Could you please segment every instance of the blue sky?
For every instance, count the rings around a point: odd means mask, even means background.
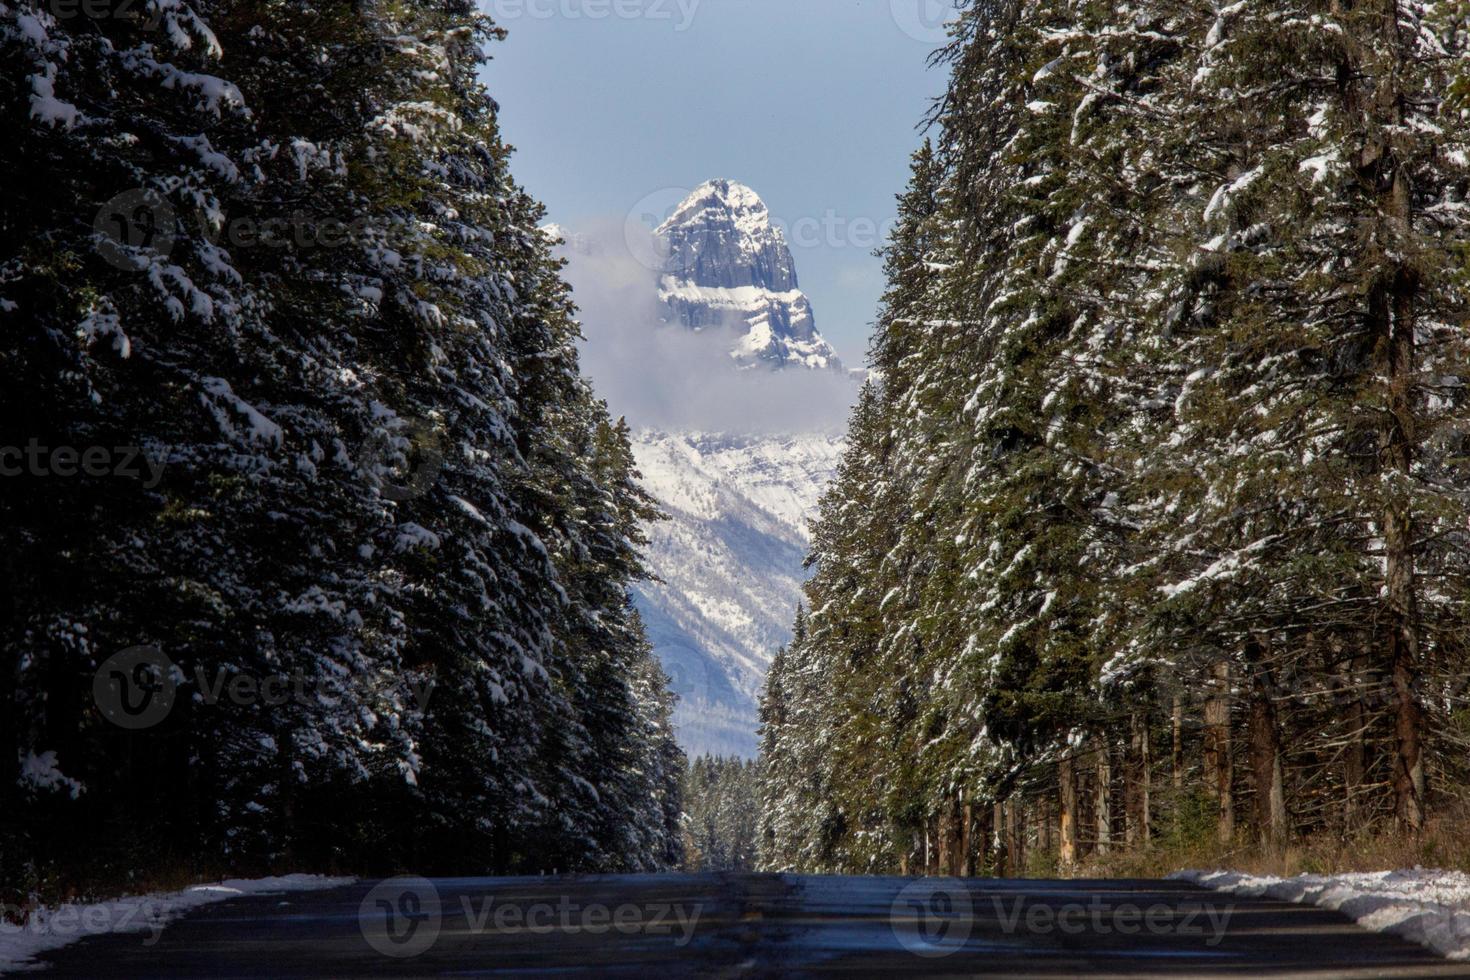
[[[798,271],[822,331],[851,366],[861,364],[882,283],[880,263],[870,255],[906,181],[909,156],[921,138],[915,127],[944,84],[945,72],[926,68],[926,60],[941,38],[948,0],[482,0],[482,8],[511,33],[508,41],[493,46],[485,79],[502,106],[502,133],[518,150],[512,165],[517,178],[548,206],[551,219],[573,230],[625,216],[642,200],[671,188],[690,188],[713,176],[737,179],[760,192],[775,218],[791,229]]]

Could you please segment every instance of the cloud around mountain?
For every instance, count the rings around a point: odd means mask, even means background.
[[[622,218],[607,218],[570,231],[549,228],[568,241],[559,251],[570,261],[565,276],[572,285],[583,328],[583,368],[611,409],[639,427],[755,434],[842,431],[860,386],[850,374],[828,370],[742,368],[729,352],[741,342],[743,330],[726,324],[697,332],[664,320],[668,309],[659,298],[659,277],[639,258],[657,251],[653,231],[630,230]],[[647,234],[647,242],[629,242],[629,235]]]

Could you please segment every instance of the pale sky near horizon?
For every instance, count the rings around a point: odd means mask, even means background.
[[[950,0],[481,0],[482,8],[510,32],[507,41],[493,45],[484,78],[502,108],[502,135],[518,149],[511,165],[516,178],[549,207],[549,219],[574,230],[621,219],[652,194],[662,208],[669,188],[691,188],[714,177],[730,177],[754,188],[788,231],[802,286],[811,299],[818,325],[849,366],[861,366],[882,283],[880,262],[871,255],[893,217],[895,197],[906,184],[909,157],[923,137],[915,127],[945,83],[945,71],[925,65],[953,11]]]

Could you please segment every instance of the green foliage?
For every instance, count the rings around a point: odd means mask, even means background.
[[[16,137],[0,151],[0,167],[15,190],[1,220],[9,249],[0,261],[1,446],[134,446],[163,466],[158,482],[112,478],[0,479],[7,597],[1,602],[0,865],[41,882],[58,865],[139,869],[145,862],[247,870],[308,866],[365,871],[657,870],[678,864],[682,756],[672,740],[672,699],[628,594],[643,572],[639,526],[656,513],[637,483],[626,426],[613,421],[578,371],[576,311],[539,225],[544,211],[512,181],[493,101],[476,76],[499,32],[470,3],[210,0],[160,6],[156,33],[121,18],[57,17],[46,4],[22,0],[0,22],[0,104]],[[116,652],[146,643],[168,655],[182,677],[174,711],[155,730],[127,732],[105,720],[92,699],[92,675]],[[209,702],[197,677],[301,678],[308,694],[278,704]],[[129,237],[142,217],[168,235]]]
[[[1118,764],[1079,773],[1081,840],[1139,830],[1137,783],[1160,779],[1171,702],[1182,705],[1188,789],[1152,825],[1174,850],[1217,839],[1226,810],[1199,787],[1226,777],[1239,829],[1285,818],[1290,833],[1345,832],[1463,785],[1468,741],[1461,725],[1470,595],[1464,455],[1470,352],[1463,329],[1470,135],[1460,104],[1467,41],[1462,4],[1395,5],[1395,14],[1280,0],[1251,11],[1145,0],[1129,4],[967,3],[941,60],[951,67],[950,87],[931,115],[939,134],[918,151],[885,262],[888,283],[869,354],[876,373],[851,419],[849,451],[814,523],[808,630],[772,672],[763,737],[766,866],[815,870],[942,870],[987,864],[975,811],[999,800],[1057,799],[1059,759],[1105,750]],[[1263,816],[1252,806],[1279,761],[1287,813]],[[1202,752],[1200,718],[1207,704],[1225,713],[1218,756]],[[969,805],[971,853],[954,858],[955,808]],[[1412,697],[1385,683],[1395,669],[1416,679]]]
[[[1161,831],[1158,842],[1159,846],[1165,849],[1183,853],[1195,852],[1208,847],[1216,840],[1218,803],[1201,789],[1192,788],[1173,797],[1168,808],[1161,815]]]
[[[757,763],[737,758],[702,756],[689,761],[683,782],[685,853],[683,869],[693,872],[750,872],[756,868],[760,806]]]

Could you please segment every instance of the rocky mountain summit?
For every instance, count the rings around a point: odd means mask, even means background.
[[[752,189],[736,182],[722,179],[706,182],[687,197],[655,232],[666,258],[659,283],[659,297],[667,310],[667,320],[694,330],[729,329],[736,337],[730,354],[742,367],[794,367],[841,370],[841,364],[830,344],[817,331],[810,301],[799,286],[794,260],[782,230],[773,223],[768,208]]]

